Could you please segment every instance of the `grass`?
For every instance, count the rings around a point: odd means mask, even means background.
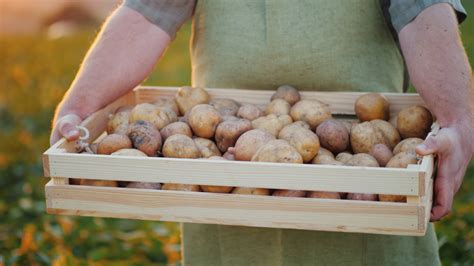
[[[48,146],[50,121],[55,107],[70,84],[87,49],[94,37],[95,32],[86,32],[65,38],[50,40],[41,35],[28,37],[12,37],[0,39],[0,126],[0,246],[0,265],[42,265],[144,265],[174,263],[179,262],[179,229],[175,223],[169,223],[99,218],[55,216],[45,214],[44,187],[46,179],[42,177],[40,155]],[[474,265],[474,164],[470,164],[464,183],[455,200],[453,213],[447,218],[436,224],[439,240],[441,257],[445,265]],[[151,85],[181,85],[190,84],[190,61],[188,47],[190,28],[189,23],[182,30],[166,55],[145,83]],[[463,40],[470,58],[474,63],[474,20],[468,20],[461,27]],[[466,9],[474,11],[474,2],[463,1]]]

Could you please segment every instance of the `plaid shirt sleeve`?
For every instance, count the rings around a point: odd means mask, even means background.
[[[467,14],[460,1],[461,0],[394,0],[388,1],[381,1],[389,4],[389,10],[390,21],[395,30],[398,32],[406,25],[416,18],[416,16],[426,8],[432,5],[439,3],[449,3],[456,12],[459,23],[465,20]]]
[[[184,22],[191,17],[194,11],[195,0],[125,0],[124,5],[142,14],[147,20],[156,25],[169,34],[172,40],[174,39],[177,31]]]

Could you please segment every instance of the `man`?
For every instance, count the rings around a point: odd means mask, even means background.
[[[150,72],[174,36],[180,25],[194,13],[193,34],[191,45],[193,76],[192,86],[207,87],[262,89],[273,89],[282,84],[290,84],[302,90],[351,91],[382,91],[402,92],[406,84],[405,65],[411,81],[441,125],[441,131],[416,149],[419,154],[437,153],[439,159],[431,221],[437,221],[449,213],[454,195],[458,190],[473,152],[472,73],[459,36],[457,16],[460,21],[466,17],[459,0],[407,0],[387,1],[365,0],[265,1],[261,0],[235,1],[212,0],[200,1],[128,0],[109,19],[88,54],[76,78],[57,111],[51,141],[55,143],[61,135],[72,141],[80,135],[75,127],[81,120],[139,84]],[[183,224],[183,254],[185,265],[302,265],[306,264],[335,265],[439,265],[436,237],[431,225],[425,237],[409,237],[355,234],[213,225]]]

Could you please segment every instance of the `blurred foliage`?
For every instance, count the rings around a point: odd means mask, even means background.
[[[73,79],[80,62],[94,38],[95,32],[85,32],[68,37],[52,40],[43,36],[23,37],[9,37],[0,39],[0,116],[0,191],[0,265],[131,265],[174,264],[180,260],[179,229],[177,223],[170,223],[116,219],[58,216],[45,214],[44,187],[46,180],[42,175],[41,153],[48,148],[50,122],[55,107]],[[470,165],[462,187],[455,200],[453,212],[449,217],[436,224],[442,261],[446,265],[474,265],[474,164]],[[190,84],[190,62],[188,46],[191,26],[187,23],[145,84],[176,86]],[[464,42],[470,58],[474,63],[474,19],[468,19],[461,28]],[[463,1],[467,10],[474,13],[474,2]]]

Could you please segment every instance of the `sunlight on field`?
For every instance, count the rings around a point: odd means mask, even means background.
[[[172,223],[79,217],[53,216],[45,214],[44,187],[46,179],[42,178],[41,153],[48,148],[50,122],[54,109],[71,82],[88,47],[93,40],[95,32],[89,31],[64,38],[49,40],[43,36],[7,37],[0,39],[1,57],[0,76],[0,176],[0,264],[32,265],[34,261],[38,265],[147,265],[155,263],[174,263],[180,260],[179,231],[177,224]],[[463,186],[456,199],[454,210],[450,217],[437,224],[441,256],[445,264],[474,264],[474,167],[472,163]],[[149,85],[177,86],[190,84],[190,61],[188,47],[190,28],[188,23],[183,28],[173,45],[145,83]],[[474,18],[466,20],[462,27],[463,39],[470,58],[474,63]],[[466,9],[474,11],[474,3],[464,1]]]

